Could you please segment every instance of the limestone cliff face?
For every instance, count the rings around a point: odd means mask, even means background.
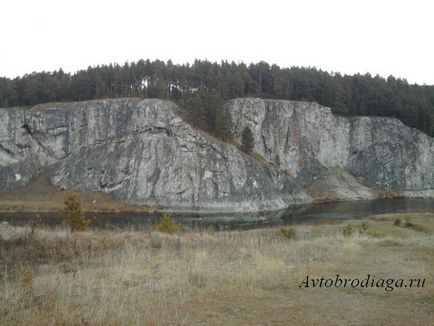
[[[418,191],[434,189],[434,144],[433,139],[415,129],[409,128],[396,119],[379,117],[341,117],[333,115],[330,109],[314,103],[252,99],[235,99],[228,104],[233,118],[233,134],[240,140],[243,128],[248,125],[252,130],[256,139],[255,150],[270,162],[275,161],[278,155],[281,168],[288,171],[298,184],[309,185],[315,180],[327,177],[334,167],[352,174],[362,185],[373,188],[382,188],[401,191]]]
[[[23,185],[46,168],[53,171],[52,183],[64,189],[93,190],[102,190],[123,201],[134,204],[176,208],[194,208],[241,211],[285,207],[287,203],[304,201],[309,197],[285,176],[280,174],[267,164],[262,163],[239,151],[235,146],[226,144],[195,130],[175,113],[173,103],[160,100],[117,99],[63,104],[58,103],[39,105],[29,109],[0,109],[0,184],[2,188],[11,189]]]
[[[228,107],[232,115],[234,136],[239,139],[243,128],[249,124],[256,138],[255,151],[266,160],[244,154],[232,145],[221,142],[193,128],[177,114],[173,103],[161,100],[114,99],[84,102],[43,104],[29,108],[0,109],[0,188],[6,190],[20,187],[47,169],[52,172],[51,183],[64,189],[101,190],[127,203],[172,208],[189,208],[240,211],[283,208],[289,204],[312,201],[317,194],[309,188],[319,184],[336,188],[336,199],[372,198],[375,193],[369,188],[384,188],[407,191],[409,196],[417,190],[428,196],[432,195],[434,187],[434,150],[433,139],[392,119],[382,118],[346,118],[334,116],[329,109],[313,103],[246,99],[230,100]],[[273,164],[279,155],[280,168]]]

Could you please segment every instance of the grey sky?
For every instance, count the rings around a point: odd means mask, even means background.
[[[72,72],[88,66],[113,62],[122,63],[145,58],[166,60],[170,58],[176,63],[192,62],[196,58],[218,61],[225,59],[249,63],[262,60],[282,66],[314,66],[325,70],[351,74],[368,72],[385,76],[392,74],[420,84],[434,84],[434,70],[432,62],[434,55],[433,35],[434,30],[433,5],[428,0],[396,1],[309,0],[297,1],[240,1],[232,0],[206,1],[202,0],[172,1],[165,0],[151,1],[40,0],[36,1],[14,0],[2,0],[0,4],[0,24],[2,39],[0,54],[0,76],[13,77],[34,71],[62,69]]]

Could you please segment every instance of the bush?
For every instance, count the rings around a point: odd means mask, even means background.
[[[289,239],[296,239],[296,233],[294,229],[290,228],[284,229],[283,228],[280,230],[280,234],[285,237]]]
[[[344,237],[351,237],[353,233],[353,230],[351,225],[350,224],[346,225],[343,229],[343,233]]]
[[[165,215],[161,216],[159,220],[153,225],[153,230],[161,232],[171,234],[178,233],[182,231],[183,229],[181,225],[176,224],[173,218],[170,214],[163,214]]]
[[[402,219],[399,218],[395,219],[393,225],[396,226],[400,226],[401,224],[401,220]]]
[[[369,224],[367,222],[363,222],[360,226],[359,228],[359,232],[363,234],[365,234],[367,231],[369,227]]]
[[[84,230],[90,224],[90,220],[85,219],[82,212],[82,208],[80,199],[77,193],[70,192],[65,196],[64,203],[64,207],[62,211],[63,219],[63,223],[70,228],[71,232]]]
[[[405,223],[404,226],[407,227],[412,227],[413,225],[412,221],[411,223],[411,219],[410,217],[406,217],[405,219]]]

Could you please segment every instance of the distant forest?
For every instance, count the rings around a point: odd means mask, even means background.
[[[356,74],[352,76],[326,72],[315,68],[283,68],[263,62],[248,65],[241,63],[223,61],[219,63],[197,60],[192,64],[173,64],[170,60],[166,63],[162,61],[139,60],[138,62],[104,65],[81,70],[73,74],[63,72],[61,69],[53,72],[36,72],[12,79],[0,77],[0,107],[29,106],[40,103],[64,101],[78,101],[94,99],[121,97],[136,97],[170,99],[183,107],[196,124],[216,134],[225,135],[227,118],[222,110],[224,101],[239,97],[253,97],[292,100],[314,101],[331,108],[337,114],[355,116],[379,116],[396,117],[408,126],[416,128],[434,137],[434,86],[418,85],[411,85],[405,80],[391,76],[386,79],[378,76]]]

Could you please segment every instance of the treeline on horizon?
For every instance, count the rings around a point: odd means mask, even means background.
[[[386,79],[368,74],[344,75],[322,71],[315,68],[294,67],[284,68],[264,62],[249,65],[224,61],[218,63],[205,60],[197,60],[192,64],[175,64],[158,60],[140,60],[122,65],[114,64],[91,67],[72,74],[60,70],[52,72],[36,72],[12,79],[0,77],[0,107],[29,106],[41,103],[65,101],[77,101],[106,98],[127,97],[160,98],[174,101],[184,108],[198,126],[217,134],[225,134],[227,118],[221,109],[225,100],[241,97],[255,97],[275,99],[313,101],[332,108],[333,112],[340,115],[361,116],[377,116],[396,117],[408,126],[416,128],[434,137],[434,86],[410,84],[404,79],[400,79],[390,76]]]

